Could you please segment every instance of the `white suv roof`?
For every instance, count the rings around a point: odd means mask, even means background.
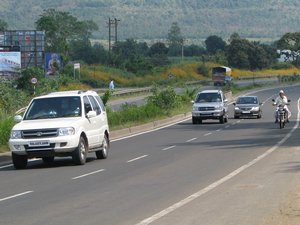
[[[222,91],[220,90],[205,90],[203,91],[199,92],[201,93],[218,93]]]
[[[48,94],[37,97],[35,98],[44,98],[60,96],[79,96],[83,94],[88,94],[93,95],[98,94],[94,91],[89,90],[89,91],[76,90],[74,91],[64,91],[56,92],[52,92]]]

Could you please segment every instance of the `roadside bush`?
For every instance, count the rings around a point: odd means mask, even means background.
[[[0,112],[0,146],[7,145],[10,135],[11,130],[14,124],[13,118],[8,116],[6,113],[2,112]]]
[[[160,89],[156,86],[154,86],[154,87],[152,90],[153,95],[149,97],[148,98],[148,103],[154,104],[156,106],[166,111],[167,113],[172,109],[179,105],[180,105],[180,98],[176,93],[174,89],[175,88],[169,87],[165,88],[167,89],[159,90]]]
[[[120,111],[112,111],[112,110],[108,108],[107,110],[108,114],[108,120],[109,126],[114,127],[121,127],[125,125],[123,124],[132,125],[137,124],[142,122],[146,122],[150,119],[154,119],[164,115],[164,112],[158,107],[153,104],[149,103],[147,104],[139,107],[135,105],[129,104],[125,104]]]
[[[280,69],[286,69],[294,67],[295,66],[291,63],[287,62],[278,62],[276,63],[271,65],[270,68],[273,69],[277,70]]]
[[[210,71],[209,67],[208,67],[204,64],[200,64],[202,65],[198,66],[197,70],[198,74],[200,74],[206,77],[209,77],[209,71]]]

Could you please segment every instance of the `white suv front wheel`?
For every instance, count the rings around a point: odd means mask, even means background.
[[[78,165],[83,165],[85,164],[88,150],[87,149],[87,144],[84,138],[81,135],[78,146],[74,151],[72,156],[73,160],[74,163]]]
[[[13,164],[16,169],[25,169],[27,165],[28,159],[26,155],[20,155],[13,153],[12,154],[12,158]]]

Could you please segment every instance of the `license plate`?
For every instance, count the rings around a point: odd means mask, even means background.
[[[32,147],[37,147],[46,146],[50,146],[50,142],[48,141],[31,141],[33,142],[29,142],[29,146]]]
[[[250,114],[250,111],[244,111],[241,113],[246,114]]]

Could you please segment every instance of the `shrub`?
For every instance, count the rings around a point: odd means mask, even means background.
[[[208,67],[204,64],[200,64],[202,65],[198,66],[197,71],[198,73],[206,77],[209,77],[209,71],[210,71],[209,67]]]
[[[0,112],[0,146],[5,145],[7,145],[10,135],[11,130],[14,124],[13,118],[8,116],[6,113],[2,112]]]
[[[168,112],[172,109],[179,105],[180,103],[179,97],[176,93],[173,87],[167,87],[166,89],[159,91],[158,87],[156,86],[155,85],[152,91],[153,95],[148,98],[148,103],[151,103],[160,108],[167,111]]]

